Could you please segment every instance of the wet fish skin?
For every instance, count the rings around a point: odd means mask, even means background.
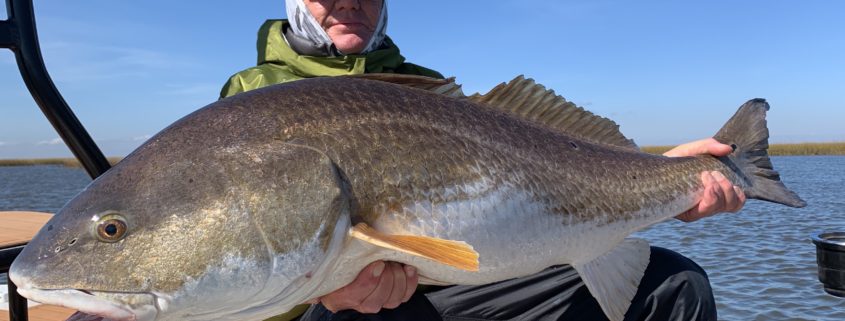
[[[158,134],[93,183],[55,216],[13,265],[11,277],[35,298],[52,289],[82,289],[121,306],[106,313],[145,311],[144,318],[160,320],[261,319],[347,284],[371,260],[386,259],[417,265],[420,276],[432,283],[480,284],[530,274],[553,264],[573,264],[583,276],[592,272],[591,263],[622,246],[637,254],[644,244],[622,242],[629,233],[677,215],[697,203],[701,192],[700,171],[718,170],[753,197],[766,198],[801,207],[799,198],[777,183],[761,188],[756,174],[772,176],[747,164],[763,161],[740,153],[747,147],[756,147],[760,141],[738,140],[738,152],[727,158],[700,157],[666,158],[580,138],[465,99],[454,99],[392,84],[359,79],[333,78],[306,80],[253,91],[214,103],[188,116]],[[353,223],[365,223],[388,235],[410,234],[466,242],[480,254],[478,272],[465,271],[413,255],[389,250],[349,237]],[[102,243],[92,229],[105,215],[121,215],[129,225],[127,236],[116,243]],[[740,122],[717,135],[723,142],[734,142]],[[747,109],[763,116],[768,108],[764,101],[750,101]],[[617,314],[628,306],[611,308],[607,314]],[[154,312],[150,312],[149,295],[155,298]],[[117,298],[107,293],[136,293]]]

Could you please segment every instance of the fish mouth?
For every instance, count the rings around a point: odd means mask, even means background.
[[[18,293],[27,298],[44,304],[55,305],[77,310],[85,314],[98,316],[115,321],[154,321],[158,313],[155,295],[148,293],[129,293],[105,292],[71,289],[48,289],[18,288]]]

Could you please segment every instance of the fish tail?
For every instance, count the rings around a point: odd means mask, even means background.
[[[730,145],[735,149],[732,153],[718,159],[739,175],[744,181],[743,191],[748,198],[764,200],[782,204],[793,207],[805,207],[807,203],[795,193],[787,188],[780,179],[778,172],[774,170],[768,154],[768,142],[769,134],[766,121],[766,113],[769,109],[769,105],[764,99],[756,98],[750,100],[741,106],[734,116],[724,125],[714,137],[719,142]]]

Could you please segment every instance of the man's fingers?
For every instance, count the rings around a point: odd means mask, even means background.
[[[676,146],[676,147],[663,154],[666,156],[673,157],[692,156],[707,153],[707,148],[706,146],[711,138],[709,139],[704,139]]]
[[[746,196],[740,187],[733,185],[722,173],[713,171],[712,175],[715,179],[716,183],[718,184],[717,189],[719,195],[723,196],[723,204],[717,204],[713,210],[713,213],[703,213],[706,214],[714,214],[718,212],[738,212],[743,207],[746,200]]]
[[[681,214],[676,216],[675,218],[684,222],[691,222],[695,220],[694,217],[697,212],[697,207],[695,207]]]
[[[743,206],[746,201],[746,196],[742,190],[742,189],[737,186],[732,186],[733,190],[737,197],[737,202],[734,207],[729,210],[732,212],[737,212],[742,209]]]
[[[720,172],[714,171],[712,175],[716,179],[717,187],[723,197],[723,204],[716,204],[718,205],[714,210],[714,212],[734,212],[738,210],[737,204],[739,203],[739,198],[737,194],[733,184]]]
[[[362,313],[377,313],[383,308],[397,308],[402,302],[407,302],[415,290],[418,282],[418,277],[416,273],[416,269],[410,266],[405,266],[401,263],[377,261],[370,264],[362,270],[353,282],[344,287],[322,297],[318,299],[327,309],[335,313],[342,310],[352,309]]]
[[[701,173],[704,190],[702,198],[696,206],[675,217],[685,222],[689,222],[721,212],[738,212],[744,205],[746,197],[740,188],[736,187],[719,171]],[[707,154],[718,157],[728,155],[734,150],[734,146],[723,144],[712,138],[708,138],[680,145],[664,153],[665,156],[674,157],[693,156]]]
[[[676,146],[662,155],[672,157],[692,156],[706,154],[717,156],[723,156],[732,152],[733,148],[728,145],[722,144],[712,138],[708,138]]]
[[[385,308],[392,309],[397,307],[403,302],[402,300],[405,293],[406,292],[407,280],[404,269],[403,270],[403,265],[399,263],[391,262],[389,265],[392,271],[393,281],[392,289],[388,299],[384,302],[383,307]]]
[[[701,214],[706,214],[711,212],[721,204],[723,203],[724,196],[721,190],[718,186],[718,181],[713,172],[702,172],[702,179],[705,189],[702,199],[699,204],[698,211]]]
[[[746,196],[740,188],[736,186],[721,173],[717,171],[707,172],[701,172],[701,178],[704,189],[702,198],[696,206],[689,210],[675,217],[683,222],[690,222],[722,212],[737,212],[743,207],[746,200]]]
[[[342,310],[354,308],[360,305],[369,295],[375,291],[385,270],[385,262],[381,261],[377,261],[370,264],[361,271],[353,282],[339,289],[320,298],[321,303],[330,311],[335,312]]]
[[[715,156],[724,156],[730,154],[735,149],[732,146],[720,143],[714,139],[710,138],[711,142],[706,145],[706,153],[704,154],[709,154]]]
[[[734,213],[739,212],[739,211],[745,203],[745,195],[739,187],[732,185],[726,187],[722,187],[725,189],[725,207],[722,211]]]
[[[698,207],[698,211],[700,216],[706,216],[711,214],[717,211],[719,207],[723,207],[725,202],[724,199],[724,194],[718,184],[714,182],[707,186],[705,191],[704,196]]]
[[[357,306],[352,309],[362,313],[376,313],[381,310],[381,309],[390,296],[393,288],[394,278],[392,275],[394,271],[389,265],[398,263],[388,262],[384,269],[384,273],[380,278],[379,282],[374,291],[373,291]]]
[[[403,303],[408,301],[411,297],[415,291],[418,284],[418,277],[416,269],[412,266],[408,265],[404,265],[404,270],[406,278],[407,283],[406,284],[406,289],[402,301]]]
[[[700,175],[704,189],[702,197],[697,205],[682,214],[676,216],[677,219],[686,222],[692,222],[709,215],[715,208],[720,201],[720,197],[716,187],[718,185],[711,172],[704,171]]]

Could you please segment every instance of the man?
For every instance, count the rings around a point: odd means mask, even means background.
[[[287,11],[292,23],[282,20],[267,20],[259,30],[258,53],[258,65],[240,72],[232,76],[221,91],[221,98],[268,85],[319,76],[335,76],[368,73],[394,73],[419,75],[443,79],[441,74],[433,70],[406,62],[399,50],[385,34],[387,23],[387,13],[380,0],[348,1],[309,1],[287,1]]]
[[[535,275],[484,286],[457,286],[416,291],[418,279],[414,268],[393,262],[373,262],[364,269],[352,283],[317,300],[300,320],[528,320],[550,319],[599,320],[606,318],[571,266],[554,267]],[[233,75],[221,91],[221,98],[264,86],[311,77],[383,72],[420,75],[444,78],[435,71],[406,62],[385,32],[387,23],[386,3],[382,0],[286,0],[288,20],[269,20],[259,30],[259,65]],[[650,263],[625,320],[661,320],[665,319],[716,320],[715,305],[705,272],[692,261],[665,249],[653,248]],[[736,212],[744,205],[745,195],[719,173],[701,173],[706,192],[698,206],[676,217],[684,221],[692,221],[724,211]],[[731,147],[709,138],[679,146],[665,155],[670,156],[684,156],[702,154],[725,155],[731,152]],[[289,320],[300,315],[302,311],[293,311],[275,320]]]

